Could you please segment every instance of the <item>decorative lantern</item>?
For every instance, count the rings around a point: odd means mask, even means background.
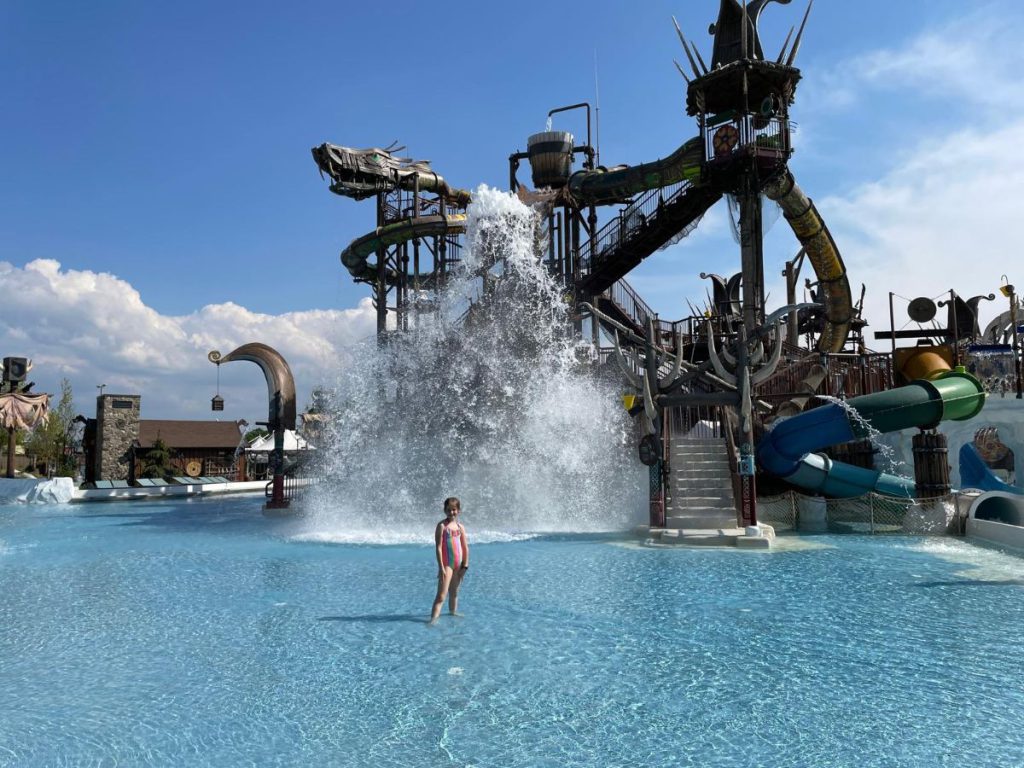
[[[218,394],[212,398],[211,403],[211,411],[223,411],[224,407],[224,401],[222,397]]]

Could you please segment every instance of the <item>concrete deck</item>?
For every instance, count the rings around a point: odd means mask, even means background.
[[[105,489],[77,489],[72,499],[71,503],[145,500],[154,500],[164,498],[177,498],[199,496],[215,496],[229,494],[263,494],[268,483],[266,480],[254,481],[217,483],[176,484],[152,487],[136,487]],[[304,478],[297,481],[298,487],[305,487],[314,483],[314,479]]]
[[[696,547],[732,547],[744,549],[770,549],[775,538],[775,532],[771,525],[761,524],[755,527],[741,528],[652,528],[648,526],[639,526],[636,530],[637,534],[653,543],[664,545]]]

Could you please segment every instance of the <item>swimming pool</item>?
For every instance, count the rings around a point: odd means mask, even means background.
[[[815,537],[789,540],[774,552],[646,548],[617,537],[565,535],[476,544],[460,607],[467,615],[426,627],[435,570],[429,546],[326,544],[295,539],[302,523],[261,517],[259,498],[176,503],[0,508],[0,765],[74,765],[679,766],[769,765],[773,766],[1018,765],[1024,757],[1019,637],[1024,615],[1024,560],[954,540],[917,537]]]

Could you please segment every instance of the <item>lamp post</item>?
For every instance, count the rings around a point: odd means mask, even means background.
[[[1012,331],[1012,349],[1014,361],[1015,376],[1016,398],[1020,399],[1024,398],[1024,392],[1022,392],[1022,376],[1017,317],[1016,311],[1017,305],[1017,300],[1014,286],[1009,283],[1006,275],[1002,275],[1003,285],[1000,286],[1000,292],[1010,300],[1010,316]]]

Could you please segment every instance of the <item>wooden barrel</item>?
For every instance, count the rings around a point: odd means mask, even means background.
[[[555,131],[546,131],[529,136],[527,143],[532,179],[535,187],[559,188],[565,186],[572,169],[573,134],[567,132]]]
[[[832,459],[863,468],[874,469],[874,456],[877,450],[871,440],[865,439],[830,447],[826,452]]]
[[[945,435],[935,431],[922,431],[913,437],[913,445],[916,491],[918,498],[932,498],[946,495],[951,491],[948,458],[948,443]]]

